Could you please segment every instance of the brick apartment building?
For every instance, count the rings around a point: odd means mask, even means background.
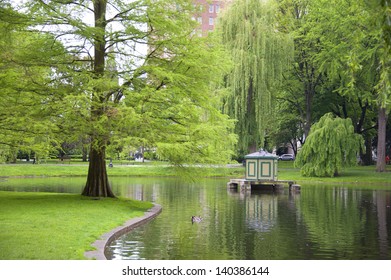
[[[217,22],[219,14],[233,1],[231,0],[193,0],[195,7],[199,12],[193,18],[198,21],[200,25],[200,36],[205,36],[208,32],[213,30]]]

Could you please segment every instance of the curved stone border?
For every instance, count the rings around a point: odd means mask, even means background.
[[[86,258],[90,259],[103,260],[107,260],[105,253],[105,249],[107,245],[120,236],[132,230],[137,227],[142,225],[148,222],[157,216],[162,211],[162,207],[158,204],[154,204],[154,206],[150,209],[144,213],[144,216],[132,219],[128,221],[122,226],[120,226],[105,234],[101,236],[101,238],[93,243],[92,246],[96,247],[97,250],[93,251],[88,251],[84,254]]]

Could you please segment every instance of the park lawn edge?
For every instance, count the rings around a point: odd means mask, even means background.
[[[178,167],[170,165],[132,165],[130,166],[117,166],[107,169],[108,176],[125,176],[144,177],[148,176],[152,177],[189,177],[193,176],[214,177],[241,176],[243,172],[243,167],[227,167],[215,166],[193,167]],[[88,166],[84,165],[51,165],[41,164],[37,165],[27,164],[0,164],[0,178],[19,177],[40,177],[83,176],[87,176],[88,170]]]
[[[12,192],[0,191],[0,223],[2,227],[0,234],[0,260],[75,260],[86,259],[83,253],[96,249],[91,245],[104,234],[121,225],[130,219],[143,216],[146,211],[153,207],[153,203],[122,198],[111,198],[93,199],[76,194],[44,193],[18,192]]]
[[[136,165],[116,166],[113,168],[108,168],[108,177],[115,177],[121,176],[126,177],[181,177],[186,179],[203,178],[244,178],[245,170],[243,165],[225,166],[218,166],[192,167],[180,168],[173,166],[157,164],[146,164],[144,165]],[[340,176],[334,177],[305,177],[300,174],[300,168],[293,168],[293,162],[279,162],[278,175],[278,180],[291,180],[301,184],[316,183],[325,183],[361,184],[363,183],[390,184],[391,180],[391,166],[387,165],[387,171],[379,173],[375,171],[375,166],[358,166],[345,168],[341,171]],[[5,178],[30,177],[82,177],[87,176],[88,167],[85,165],[63,165],[41,164],[37,165],[27,164],[0,164],[0,180]]]

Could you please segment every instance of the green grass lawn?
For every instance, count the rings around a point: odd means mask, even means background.
[[[375,171],[376,167],[374,165],[368,166],[358,166],[346,168],[342,170],[339,176],[330,178],[331,177],[305,177],[300,174],[300,168],[294,168],[293,162],[279,162],[278,169],[278,179],[283,180],[294,180],[301,183],[312,182],[333,183],[356,184],[364,183],[385,184],[391,184],[391,166],[387,166],[387,171],[385,172],[379,173]]]
[[[90,245],[103,234],[123,224],[126,220],[142,215],[148,209],[152,207],[152,203],[121,199],[107,199],[93,200],[79,195],[69,194],[0,192],[0,259],[5,260],[17,259],[22,260],[30,259],[47,260],[69,260],[84,259],[84,251],[95,249]]]
[[[238,165],[234,167],[218,167],[214,166],[185,168],[174,168],[166,163],[156,162],[127,164],[116,162],[113,168],[108,168],[108,176],[133,176],[156,177],[187,176],[195,178],[204,177],[214,177],[243,178],[245,174],[245,170],[243,166]],[[337,182],[350,183],[391,183],[391,166],[387,166],[387,172],[379,173],[375,172],[375,166],[360,166],[345,168],[338,177],[331,178],[325,177],[321,178],[317,177],[303,177],[300,173],[300,169],[294,167],[293,162],[280,161],[278,164],[278,179],[283,180],[294,180],[300,182],[328,182],[333,183]],[[82,164],[0,164],[0,177],[35,176],[43,176],[47,177],[62,176],[87,176],[88,167],[85,163]]]
[[[180,168],[171,166],[166,163],[161,163],[125,164],[114,163],[114,168],[107,168],[108,176],[130,176],[165,177],[170,176],[219,177],[240,176],[244,174],[244,167],[229,168],[209,166],[203,167]],[[61,176],[87,176],[88,168],[87,164],[0,164],[0,177],[34,176],[44,176],[48,177]]]

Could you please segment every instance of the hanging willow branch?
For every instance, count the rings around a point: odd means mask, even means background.
[[[265,131],[270,123],[270,118],[274,94],[293,53],[293,42],[290,36],[277,31],[276,14],[276,8],[273,1],[247,0],[243,1],[236,1],[224,15],[221,20],[221,29],[223,41],[231,53],[234,65],[233,70],[227,78],[227,85],[231,90],[225,102],[224,112],[238,120],[235,132],[239,135],[239,150],[246,151],[251,147],[263,146],[264,142]]]

